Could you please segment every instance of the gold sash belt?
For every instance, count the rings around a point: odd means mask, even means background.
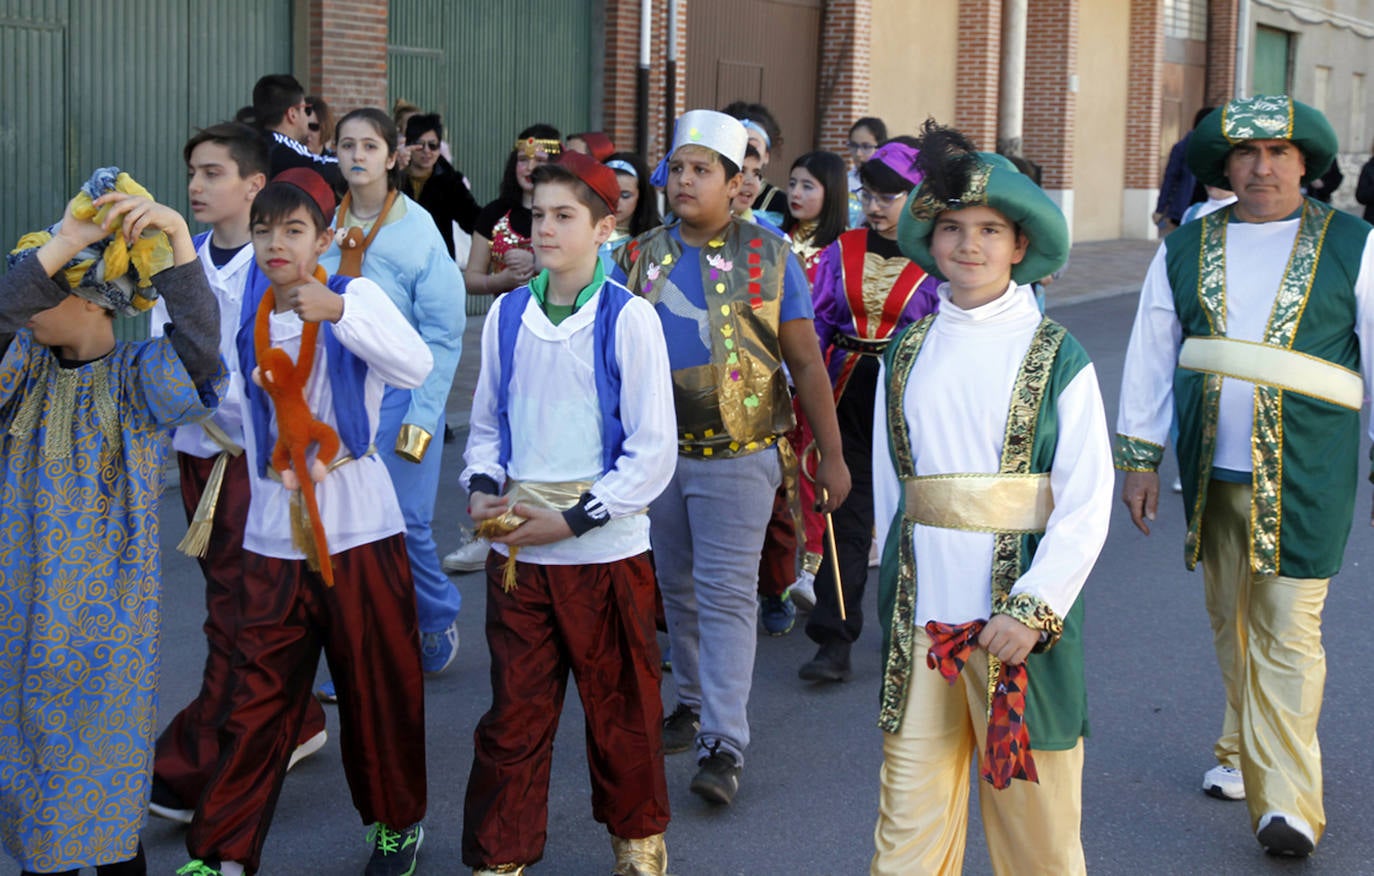
[[[908,521],[941,528],[983,532],[1037,533],[1045,530],[1054,505],[1049,474],[999,474],[960,473],[919,477],[904,480],[906,508],[905,515]]]
[[[483,520],[477,527],[475,534],[480,538],[494,538],[511,533],[528,519],[512,511],[515,505],[521,502],[561,512],[575,506],[580,500],[581,496],[593,486],[594,481],[546,482],[522,482],[511,479],[507,481],[506,497],[510,500],[510,510],[498,517]],[[519,548],[514,545],[508,545],[508,555],[503,571],[503,589],[508,593],[514,590],[517,584],[516,571],[516,558]]]
[[[1272,345],[1222,337],[1189,337],[1183,343],[1179,358],[1179,366],[1186,369],[1266,385],[1316,398],[1357,411],[1362,407],[1364,389],[1361,374],[1314,356]]]
[[[326,474],[331,473],[345,465],[356,461],[355,457],[345,451],[339,454],[327,465]],[[281,482],[281,473],[269,466],[267,470],[267,477],[279,483]],[[363,458],[375,456],[377,452],[375,445],[370,445],[365,453]],[[301,476],[310,476],[308,472]]]
[[[243,453],[243,448],[232,441],[224,430],[208,418],[200,422],[203,432],[221,449],[212,466],[210,474],[185,535],[175,548],[186,555],[195,558],[205,558],[215,515],[229,459],[236,458]]]

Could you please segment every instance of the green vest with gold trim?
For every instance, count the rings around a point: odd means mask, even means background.
[[[772,445],[795,425],[779,340],[780,312],[787,262],[794,257],[786,241],[752,223],[734,217],[723,233],[700,248],[699,264],[709,326],[710,364],[672,371],[680,453],[706,457],[745,455]],[[672,272],[682,257],[682,248],[665,225],[637,237],[617,253],[618,262],[627,275],[627,286],[657,307]]]
[[[1024,358],[1013,389],[1002,455],[1001,473],[1040,474],[1052,471],[1058,435],[1057,398],[1090,361],[1084,349],[1062,326],[1047,319],[1042,322]],[[886,732],[897,733],[904,715],[911,673],[931,671],[923,662],[913,665],[917,579],[911,525],[905,519],[905,499],[899,490],[899,503],[887,535],[880,571],[878,604],[883,640],[883,668],[879,726]],[[1033,750],[1069,750],[1088,732],[1083,646],[1084,599],[1081,593],[1062,620],[1062,632],[1050,648],[1035,651],[1026,659],[1029,681],[1026,719]],[[906,385],[935,314],[906,327],[885,352],[889,449],[899,478],[915,476],[915,456],[907,436],[905,404]],[[1006,595],[1030,565],[1043,534],[996,533],[992,574],[993,602]]]
[[[1350,527],[1359,475],[1360,412],[1294,391],[1256,384],[1252,441],[1253,484],[1250,566],[1253,573],[1301,578],[1328,578],[1339,570]],[[1353,216],[1307,198],[1286,273],[1278,289],[1262,342],[1317,357],[1357,373],[1361,371],[1354,288],[1370,226]],[[1184,338],[1226,335],[1225,240],[1232,209],[1228,207],[1179,228],[1166,243],[1166,268]],[[1174,393],[1179,429],[1177,449],[1189,526],[1185,547],[1187,567],[1194,568],[1200,555],[1202,514],[1212,470],[1223,376],[1180,368],[1175,371]]]

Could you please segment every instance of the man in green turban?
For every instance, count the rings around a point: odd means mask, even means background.
[[[1127,354],[1115,451],[1116,466],[1127,472],[1122,497],[1136,525],[1147,535],[1158,506],[1158,467],[1173,416],[1178,422],[1177,450],[1188,522],[1185,557],[1188,568],[1203,565],[1206,602],[1226,693],[1224,727],[1202,786],[1212,797],[1247,801],[1253,831],[1270,854],[1306,856],[1321,838],[1325,822],[1317,728],[1326,669],[1319,624],[1330,577],[1339,570],[1352,517],[1359,472],[1359,415],[1374,357],[1361,356],[1360,337],[1374,337],[1374,252],[1368,223],[1302,195],[1302,186],[1325,173],[1337,153],[1337,136],[1320,111],[1282,95],[1233,100],[1202,119],[1189,142],[1188,162],[1201,183],[1235,191],[1237,203],[1180,227],[1160,248],[1147,274]]]

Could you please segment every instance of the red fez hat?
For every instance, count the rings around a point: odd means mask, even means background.
[[[304,191],[318,206],[327,224],[332,223],[337,204],[334,191],[319,173],[307,167],[292,167],[281,172],[272,178],[271,183],[286,183]]]
[[[586,144],[590,155],[600,162],[606,161],[616,150],[614,143],[608,135],[603,132],[587,132],[579,135]]]
[[[560,155],[555,163],[571,172],[605,202],[610,211],[614,214],[620,198],[620,186],[614,171],[589,155],[573,151],[565,151]]]

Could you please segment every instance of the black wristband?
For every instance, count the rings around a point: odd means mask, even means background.
[[[575,537],[579,537],[592,529],[606,524],[610,519],[609,512],[602,503],[589,492],[584,492],[576,505],[562,512],[564,519]]]
[[[501,492],[500,488],[494,478],[484,474],[477,474],[470,478],[467,489],[470,496],[475,493],[480,492],[495,496],[499,496]]]

